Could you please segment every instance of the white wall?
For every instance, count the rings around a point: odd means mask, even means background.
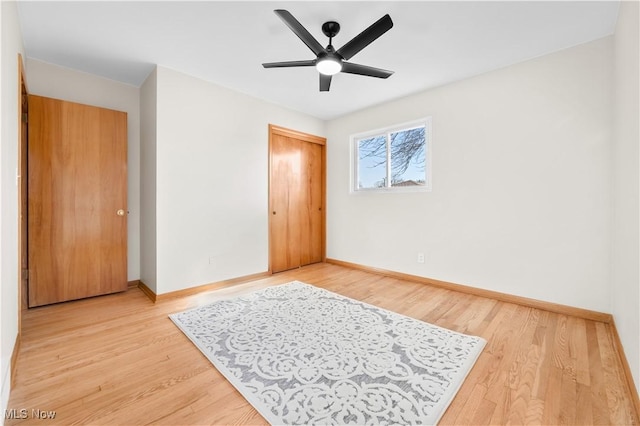
[[[613,153],[613,207],[612,284],[612,313],[636,384],[636,388],[640,390],[640,213],[640,116],[639,99],[640,93],[639,82],[640,74],[639,59],[640,55],[639,38],[639,2],[621,1],[614,41]]]
[[[157,231],[156,224],[156,148],[157,126],[157,70],[154,69],[140,89],[140,157],[140,190],[141,194],[140,205],[141,212],[140,235],[140,279],[148,288],[157,293],[157,256],[156,235]]]
[[[28,58],[26,75],[29,93],[33,94],[127,112],[128,128],[128,165],[127,169],[128,187],[128,280],[136,280],[140,278],[140,119],[139,88],[90,74]]]
[[[610,133],[612,41],[609,37],[355,113],[328,123],[328,180],[327,257],[536,299],[607,312],[611,311],[608,284],[610,273]],[[379,194],[349,194],[350,154],[349,138],[352,134],[425,117],[433,117],[432,163],[433,191],[429,193]],[[417,252],[426,253],[426,263],[417,264]]]
[[[10,363],[18,331],[18,311],[19,307],[18,294],[18,267],[19,263],[18,252],[18,189],[16,175],[18,164],[19,117],[18,106],[19,81],[18,74],[18,53],[23,54],[23,46],[15,2],[1,1],[0,5],[1,43],[0,62],[0,91],[1,95],[0,112],[0,264],[0,375],[1,385],[0,408],[3,414],[8,402],[10,389]]]
[[[157,67],[156,201],[157,255],[157,293],[160,294],[227,279],[266,271],[268,267],[268,123],[318,135],[324,136],[324,122],[319,120],[163,67]]]

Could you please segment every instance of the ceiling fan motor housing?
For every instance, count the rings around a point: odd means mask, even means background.
[[[325,22],[322,26],[322,32],[323,32],[325,36],[329,37],[330,39],[334,37],[338,34],[340,30],[340,24],[334,21],[327,21],[329,22]]]

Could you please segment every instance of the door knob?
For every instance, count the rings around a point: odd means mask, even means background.
[[[122,209],[118,209],[120,210],[117,210],[116,214],[119,216],[123,216],[125,215],[125,211]]]

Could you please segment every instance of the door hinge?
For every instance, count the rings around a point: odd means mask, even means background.
[[[28,123],[28,114],[26,113],[22,113],[22,122],[27,123]]]
[[[29,269],[22,269],[22,279],[24,280],[28,280],[29,278]]]

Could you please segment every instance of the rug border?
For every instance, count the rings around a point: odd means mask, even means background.
[[[272,425],[279,424],[280,419],[270,412],[272,411],[255,397],[253,393],[249,394],[242,382],[237,381],[235,377],[225,366],[220,364],[210,357],[207,350],[200,345],[193,335],[182,326],[174,317],[185,313],[190,312],[220,301],[241,298],[264,291],[270,288],[290,285],[295,283],[313,287],[340,297],[348,299],[364,305],[412,320],[422,322],[436,328],[461,335],[478,339],[479,344],[472,357],[469,357],[463,365],[465,372],[456,385],[449,389],[440,400],[440,405],[444,407],[434,419],[432,424],[437,424],[448,409],[451,403],[464,383],[486,346],[487,342],[483,337],[467,334],[436,325],[426,321],[415,318],[346,296],[318,286],[297,280],[257,289],[238,295],[232,296],[174,313],[168,315],[171,320],[227,380],[252,406],[262,416]],[[445,399],[446,403],[442,404]]]

